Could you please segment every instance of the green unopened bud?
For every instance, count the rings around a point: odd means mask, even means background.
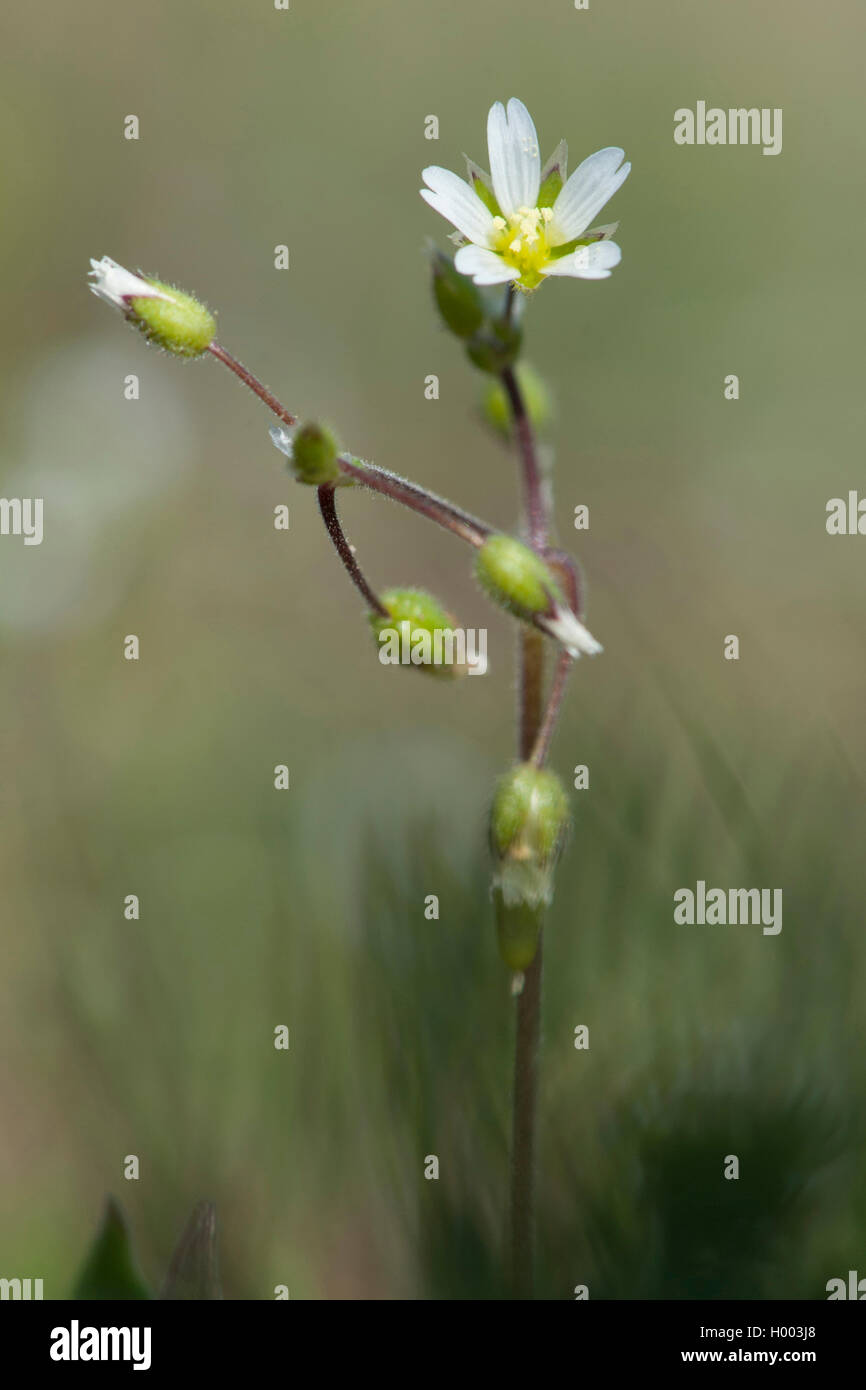
[[[150,342],[176,355],[189,358],[201,356],[212,344],[216,331],[216,318],[205,306],[190,294],[155,279],[136,275],[124,269],[109,258],[105,257],[100,261],[91,260],[92,291],[104,301],[121,310],[129,322],[139,329]]]
[[[496,534],[489,536],[477,553],[476,577],[489,597],[517,618],[533,624],[557,640],[575,660],[583,654],[594,655],[601,651],[602,647],[571,610],[551,569],[542,558],[522,542],[504,534]]]
[[[313,421],[298,427],[291,439],[290,451],[286,453],[296,480],[306,484],[319,486],[323,484],[336,482],[341,477],[337,461],[339,449],[336,439],[328,429]]]
[[[550,393],[542,377],[529,363],[521,362],[515,367],[515,373],[531,424],[535,430],[542,431],[549,424],[552,414],[552,402]],[[498,432],[510,440],[513,430],[512,412],[507,394],[500,380],[492,379],[485,384],[482,395],[482,409],[487,422]]]
[[[481,326],[484,314],[481,296],[473,281],[457,271],[451,258],[438,250],[434,250],[432,258],[432,278],[434,298],[441,317],[446,327],[458,337],[462,339],[470,338]]]
[[[549,613],[556,603],[564,604],[564,600],[558,583],[551,569],[540,556],[519,540],[504,534],[492,534],[478,551],[476,566],[476,576],[489,597],[514,615],[527,621],[532,621]]]
[[[493,894],[500,955],[511,970],[525,970],[535,956],[544,911],[553,898],[554,871],[568,822],[569,808],[564,786],[555,773],[524,762],[510,770],[497,785],[490,814],[490,840],[494,863]]]
[[[454,619],[430,593],[414,588],[388,589],[380,595],[380,601],[388,611],[387,615],[373,612],[369,616],[370,625],[377,640],[380,662],[385,665],[411,665],[430,674],[449,678],[466,673],[465,654],[462,662],[458,661],[459,647],[455,635],[456,625]]]

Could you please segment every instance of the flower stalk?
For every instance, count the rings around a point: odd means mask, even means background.
[[[351,580],[361,594],[371,611],[383,617],[389,617],[389,611],[372,589],[363,574],[357,561],[353,550],[344,533],[337,514],[334,483],[326,483],[318,487],[317,494],[320,511],[329,536]]]

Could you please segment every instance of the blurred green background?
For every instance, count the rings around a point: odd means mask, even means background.
[[[378,665],[358,601],[329,546],[311,494],[291,483],[268,439],[268,413],[214,363],[181,364],[149,349],[85,289],[88,257],[106,255],[195,290],[220,312],[220,339],[304,416],[323,414],[352,449],[511,529],[516,511],[513,461],[478,421],[479,378],[435,321],[423,248],[449,229],[418,197],[422,166],[485,159],[489,104],[518,94],[534,113],[545,155],[565,135],[573,164],[603,145],[622,144],[634,170],[604,217],[619,218],[623,263],[607,283],[555,282],[529,304],[526,351],[556,392],[557,525],[589,579],[588,622],[606,654],[579,666],[552,756],[562,774],[589,765],[547,935],[539,1202],[539,1291],[546,1297],[678,1297],[823,1297],[826,1280],[866,1266],[863,836],[863,539],[827,537],[824,505],[862,482],[862,335],[855,278],[862,283],[862,6],[847,3],[596,0],[582,13],[567,0],[364,0],[170,4],[48,1],[1,18],[2,495],[45,497],[45,543],[0,539],[2,974],[0,978],[0,1276],[44,1277],[46,1298],[67,1296],[110,1191],[125,1205],[148,1280],[157,1286],[194,1202],[216,1201],[227,1297],[392,1298],[498,1296],[507,1181],[512,1008],[488,904],[484,820],[492,780],[514,755],[513,632],[474,589],[465,546],[373,496],[346,496],[342,516],[373,584],[426,583],[469,625],[489,627],[491,672],[453,687]],[[784,889],[784,931],[674,926],[673,892],[697,881]],[[697,103],[784,108],[784,152],[674,146],[673,111]],[[741,1156],[741,1181],[722,1181],[726,1153]],[[291,766],[291,791],[273,790],[274,764]],[[140,636],[141,661],[121,659],[125,634]],[[291,505],[290,531],[273,530],[273,507]],[[590,506],[590,531],[570,528],[576,504]],[[740,636],[740,662],[722,660],[727,633]],[[123,920],[126,894],[140,895],[141,921]],[[140,375],[141,400],[123,400],[126,374]],[[575,1025],[590,1025],[590,1051],[574,1051]],[[740,375],[741,400],[723,399],[726,374]],[[278,1023],[292,1030],[288,1054],[272,1048]],[[140,1156],[141,1180],[122,1180],[128,1153]],[[424,920],[427,893],[440,895],[440,921]],[[440,400],[424,400],[426,374],[440,375]],[[429,1153],[440,1157],[440,1182],[422,1179]],[[127,114],[140,117],[140,140],[122,138]],[[291,269],[273,269],[278,243],[290,246]],[[424,140],[426,115],[439,116],[440,141]]]

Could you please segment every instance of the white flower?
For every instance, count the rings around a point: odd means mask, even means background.
[[[155,298],[169,300],[169,295],[159,290],[156,286],[122,267],[108,257],[103,257],[99,262],[91,258],[91,270],[88,274],[94,278],[89,287],[94,294],[114,307],[124,311],[128,309],[130,301],[135,298]]]
[[[577,659],[582,655],[595,655],[603,651],[603,647],[577,618],[570,609],[557,607],[552,615],[540,620],[546,631],[562,644],[572,658]]]
[[[618,224],[586,231],[594,217],[619,188],[631,170],[622,150],[612,146],[592,154],[567,178],[567,149],[563,141],[542,170],[535,126],[524,104],[512,97],[506,109],[497,101],[488,115],[488,145],[491,176],[469,161],[469,184],[451,171],[433,165],[423,170],[422,198],[456,227],[462,245],[455,258],[456,268],[482,286],[510,282],[525,290],[535,289],[547,276],[570,276],[589,279],[607,278],[621,258],[620,248],[609,239]]]

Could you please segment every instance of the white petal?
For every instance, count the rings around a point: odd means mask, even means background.
[[[272,441],[276,448],[288,458],[293,458],[293,438],[289,431],[283,427],[275,427],[269,428],[269,433]]]
[[[573,252],[542,267],[542,273],[547,276],[569,276],[577,278],[594,279],[608,278],[613,267],[619,264],[622,255],[620,247],[614,242],[606,240],[578,248]]]
[[[582,654],[595,655],[603,651],[602,646],[576,617],[574,613],[567,609],[557,609],[552,616],[544,621],[545,629],[562,644],[573,659],[578,659]]]
[[[455,267],[462,274],[471,276],[477,285],[490,285],[502,283],[519,278],[520,272],[506,263],[497,253],[474,245],[468,245],[457,251],[455,258]]]
[[[127,308],[127,301],[132,298],[158,298],[169,299],[169,296],[155,289],[150,283],[122,267],[108,257],[103,257],[99,262],[91,258],[91,270],[88,274],[94,278],[89,287],[93,293],[114,307],[122,309]]]
[[[621,186],[631,169],[630,163],[622,164],[624,152],[616,147],[609,147],[589,156],[572,174],[560,192],[553,209],[554,215],[548,234],[553,244],[561,244],[579,237],[586,229],[597,213]]]
[[[495,103],[488,115],[488,148],[493,186],[499,206],[506,217],[511,218],[521,206],[535,207],[540,185],[540,158],[537,136],[533,121],[526,107],[516,98],[509,100],[507,113],[500,102]]]
[[[429,188],[421,190],[421,196],[463,234],[475,243],[485,246],[490,243],[494,231],[492,214],[467,183],[451,171],[432,165],[422,171],[422,177]]]

